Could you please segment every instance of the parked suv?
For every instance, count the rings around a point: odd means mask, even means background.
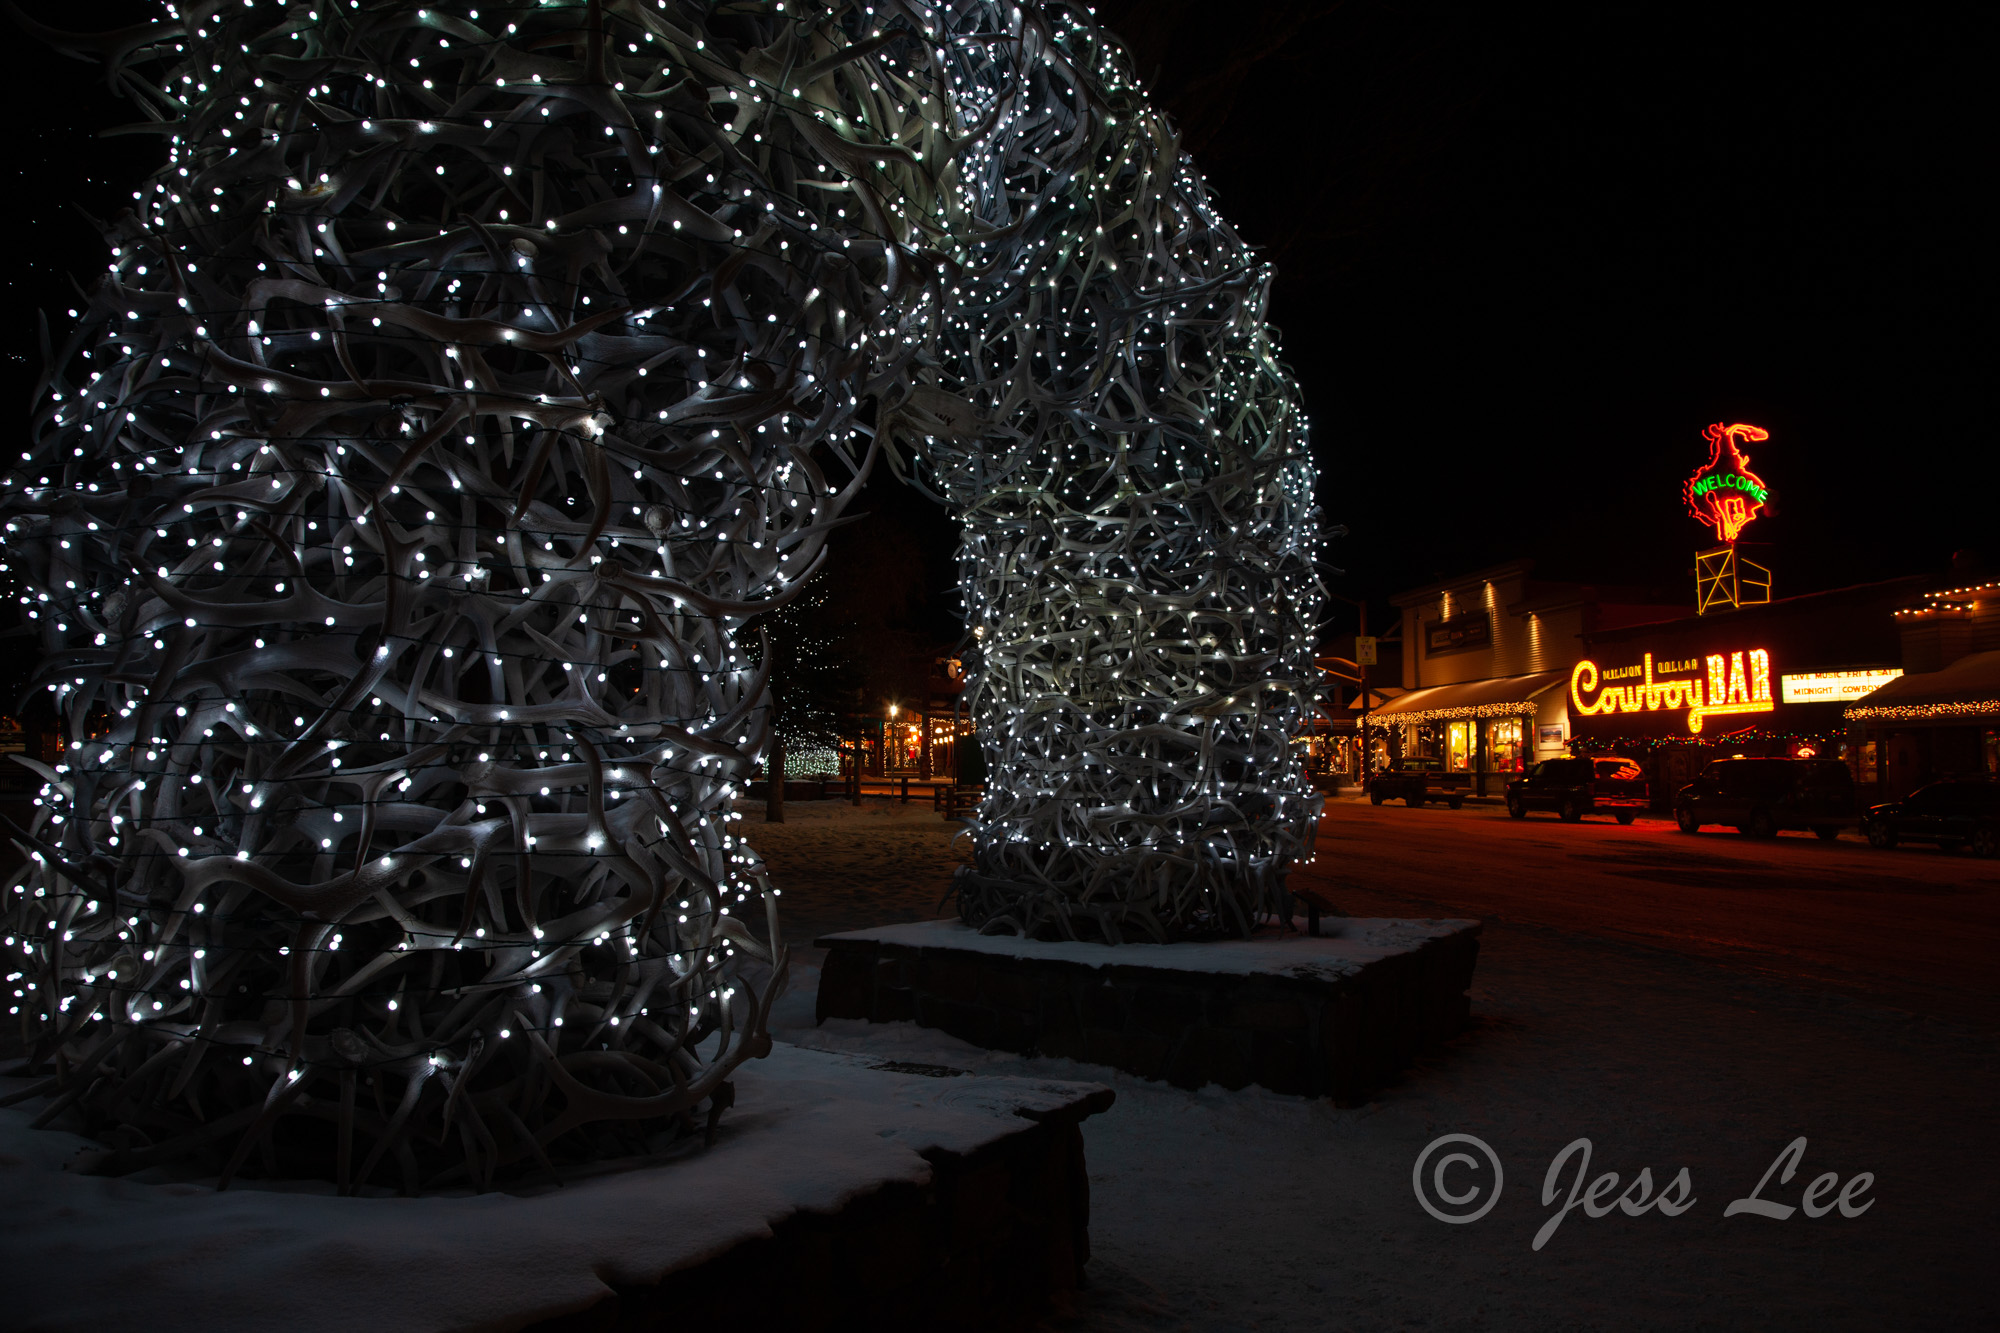
[[[1694,781],[1677,794],[1674,806],[1679,829],[1692,834],[1705,825],[1730,825],[1748,837],[1773,837],[1781,830],[1810,830],[1822,839],[1835,839],[1842,828],[1857,826],[1860,822],[1854,782],[1845,762],[1833,760],[1775,758],[1733,758],[1709,762]]]
[[[1524,818],[1530,809],[1554,810],[1565,822],[1578,822],[1586,813],[1603,812],[1614,814],[1620,824],[1630,825],[1649,801],[1649,787],[1642,768],[1632,760],[1615,757],[1567,757],[1539,762],[1526,776],[1509,782],[1506,791],[1506,806],[1511,817]]]
[[[1868,811],[1863,827],[1871,846],[1893,849],[1900,841],[1931,842],[1948,851],[1967,845],[1977,856],[1992,857],[2000,853],[2000,783],[1987,779],[1940,780],[1915,791],[1902,801],[1875,806]]]
[[[1404,799],[1410,806],[1420,806],[1427,800],[1445,800],[1453,810],[1461,807],[1468,782],[1468,774],[1444,770],[1441,758],[1411,756],[1396,760],[1389,769],[1376,773],[1369,781],[1368,790],[1371,803],[1378,805],[1389,799]]]

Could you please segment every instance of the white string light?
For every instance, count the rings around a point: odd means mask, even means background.
[[[1283,868],[1306,847],[1317,806],[1286,743],[1309,696],[1315,510],[1302,420],[1262,316],[1269,277],[1223,222],[1103,32],[1070,11],[915,4],[731,13],[724,39],[697,8],[609,0],[598,10],[547,4],[297,13],[234,3],[190,5],[137,41],[118,76],[172,123],[168,163],[111,227],[112,264],[52,369],[30,449],[0,482],[7,560],[41,640],[66,744],[28,828],[29,863],[0,893],[16,1016],[81,1128],[136,1128],[112,1169],[214,1153],[226,1179],[296,1110],[335,1122],[335,1161],[297,1150],[278,1169],[478,1187],[549,1155],[620,1151],[617,1125],[695,1124],[739,1061],[757,1053],[784,969],[772,889],[728,806],[767,745],[769,694],[741,635],[814,573],[824,540],[883,447],[961,513],[974,704],[992,776],[960,905],[987,927],[1111,935],[1234,928],[1280,903]],[[223,1141],[201,1127],[264,1107]],[[746,73],[753,48],[791,88]]]

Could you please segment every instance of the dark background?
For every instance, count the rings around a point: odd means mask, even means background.
[[[1100,7],[1176,120],[1226,212],[1279,268],[1272,309],[1313,418],[1327,519],[1353,530],[1328,556],[1351,572],[1335,588],[1371,596],[1523,554],[1549,576],[1664,585],[1692,602],[1691,553],[1709,535],[1679,504],[1679,482],[1707,457],[1701,427],[1718,420],[1755,422],[1772,433],[1750,456],[1779,502],[1746,536],[1766,542],[1779,596],[1942,567],[1955,550],[1993,542],[1999,475],[1991,442],[1990,245],[1991,209],[1975,183],[1992,157],[1992,81],[1976,64],[1988,30],[1972,6],[1559,5],[1307,3],[1226,6],[1149,0]]]
[[[1973,6],[1583,6],[1120,0],[1097,11],[1122,36],[1239,230],[1278,267],[1273,310],[1312,419],[1327,521],[1352,530],[1327,546],[1333,590],[1376,601],[1408,585],[1525,555],[1549,576],[1652,585],[1690,596],[1691,553],[1709,533],[1684,514],[1678,485],[1706,457],[1700,429],[1715,420],[1755,422],[1773,435],[1750,453],[1777,502],[1751,531],[1782,595],[1946,567],[1954,550],[1996,548],[1989,260],[1992,213],[1976,183],[1993,161],[1984,20]],[[15,257],[2,275],[6,410],[25,414],[38,358],[35,311],[73,305],[68,282],[102,269],[102,249],[80,211],[110,212],[150,164],[150,142],[96,136],[130,117],[93,69],[14,37],[7,151]],[[870,485],[866,564],[908,562],[922,577],[903,617],[914,634],[953,634],[951,523],[884,478]],[[108,26],[149,12],[137,3],[35,4],[28,12],[70,26]]]

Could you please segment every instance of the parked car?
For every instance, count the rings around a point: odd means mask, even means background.
[[[2000,853],[2000,783],[1987,778],[1937,781],[1914,791],[1902,801],[1871,807],[1862,826],[1871,846],[1890,849],[1905,841],[1934,843],[1947,852],[1968,845],[1976,856],[1992,857]]]
[[[1696,833],[1705,825],[1729,825],[1748,837],[1772,837],[1782,830],[1810,830],[1822,839],[1836,839],[1841,829],[1860,824],[1856,790],[1847,764],[1837,760],[1744,757],[1712,761],[1674,799],[1676,821],[1683,832]]]
[[[1368,790],[1371,803],[1378,805],[1389,799],[1402,799],[1412,806],[1420,806],[1428,800],[1444,801],[1453,809],[1461,808],[1469,782],[1469,774],[1445,770],[1441,759],[1430,757],[1405,757],[1394,761],[1391,767],[1375,774],[1369,781]]]
[[[1511,817],[1524,819],[1529,810],[1553,810],[1566,822],[1577,822],[1590,812],[1611,812],[1621,825],[1630,825],[1649,802],[1649,786],[1642,768],[1632,760],[1618,757],[1568,757],[1538,762],[1524,777],[1508,782],[1505,801]]]

